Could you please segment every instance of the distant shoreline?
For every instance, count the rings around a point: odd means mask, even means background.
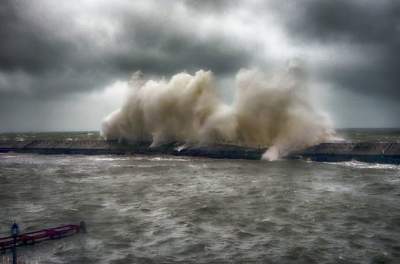
[[[100,135],[100,130],[53,130],[43,131],[39,131],[19,130],[21,131],[15,130],[17,131],[0,131],[0,135],[3,134],[13,134],[17,133],[30,134],[35,133],[39,134],[54,133],[99,133]],[[398,130],[400,133],[400,127],[341,127],[339,128],[335,128],[336,131],[357,130]]]

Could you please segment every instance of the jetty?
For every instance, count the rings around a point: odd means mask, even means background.
[[[137,154],[150,155],[163,155],[186,156],[231,159],[241,159],[260,160],[267,148],[255,148],[222,144],[204,146],[200,145],[183,146],[177,142],[151,147],[149,142],[125,143],[116,141],[96,140],[28,140],[26,141],[0,141],[0,152],[34,153],[45,154],[70,154],[93,155],[133,155]],[[335,142],[333,143],[324,143],[298,151],[291,153],[283,158],[292,159],[305,159],[314,161],[329,162],[337,162],[355,160],[365,162],[379,163],[400,164],[400,142]]]

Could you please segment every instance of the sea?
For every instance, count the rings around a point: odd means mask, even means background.
[[[400,165],[393,165],[355,162],[323,163],[298,160],[256,161],[163,156],[119,155],[86,156],[82,155],[54,155],[2,153],[0,157],[0,237],[9,235],[11,223],[18,222],[21,233],[85,221],[87,232],[60,239],[56,239],[16,249],[20,263],[246,263],[400,263]],[[342,129],[338,133],[348,141],[379,141],[400,142],[400,129]],[[79,132],[33,133],[0,133],[0,140],[61,139],[64,140],[101,139],[100,133],[93,131]],[[11,263],[10,252],[0,252],[0,263]]]

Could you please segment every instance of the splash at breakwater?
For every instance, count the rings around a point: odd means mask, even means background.
[[[234,100],[232,104],[225,104],[218,96],[213,74],[209,71],[199,71],[192,75],[185,73],[176,74],[168,81],[144,80],[141,73],[134,74],[130,82],[130,93],[124,105],[119,109],[109,115],[102,124],[102,132],[105,138],[110,140],[126,140],[131,142],[144,141],[150,141],[152,146],[156,146],[177,141],[186,144],[200,143],[204,145],[226,142],[241,146],[254,147],[262,146],[268,149],[262,157],[272,161],[293,151],[328,141],[334,138],[334,132],[328,118],[312,105],[309,94],[304,67],[299,63],[293,63],[282,72],[266,73],[256,70],[242,70],[237,74]]]

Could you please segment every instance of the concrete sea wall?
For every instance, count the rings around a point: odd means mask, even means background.
[[[115,141],[89,140],[70,141],[66,140],[33,140],[29,141],[0,141],[0,152],[40,153],[41,154],[67,154],[100,155],[114,154],[125,155],[141,154],[150,155],[160,155],[191,156],[215,158],[238,159],[248,159],[257,160],[261,159],[262,155],[266,150],[265,148],[251,148],[229,145],[199,146],[190,146],[183,148],[175,143],[168,144],[156,147],[149,147],[149,143],[144,142],[133,144],[120,143]],[[291,159],[307,159],[315,161],[327,161],[332,162],[341,161],[356,160],[366,162],[383,163],[400,164],[400,143],[365,142],[363,143],[325,143],[292,153],[285,158]]]

